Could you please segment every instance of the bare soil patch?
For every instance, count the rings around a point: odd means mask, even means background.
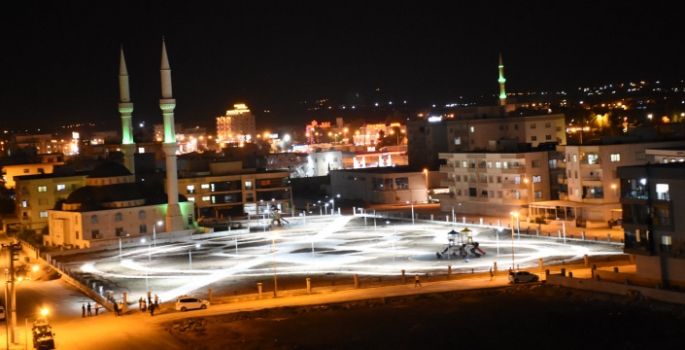
[[[224,349],[422,349],[430,348],[489,349],[499,347],[516,348],[590,349],[611,348],[634,349],[682,349],[682,339],[685,334],[685,306],[654,302],[637,295],[621,296],[581,291],[543,284],[535,284],[488,290],[432,294],[303,307],[286,307],[208,317],[191,318],[170,322],[164,325],[171,335],[186,343],[189,349],[199,350]]]

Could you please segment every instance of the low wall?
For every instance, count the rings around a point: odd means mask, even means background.
[[[647,298],[677,304],[685,305],[685,293],[646,287],[627,284],[622,284],[604,281],[595,279],[585,279],[569,277],[561,275],[550,275],[545,276],[547,283],[575,289],[600,292],[621,295],[626,295],[638,293]]]

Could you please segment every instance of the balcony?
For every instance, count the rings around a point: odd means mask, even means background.
[[[445,172],[450,173],[455,171],[455,167],[454,166],[446,165],[440,165],[440,172]]]
[[[564,168],[564,170],[567,166],[567,163],[564,161],[560,161],[556,163],[558,168]]]
[[[595,187],[601,187],[602,185],[602,177],[600,176],[585,176],[581,178],[582,182],[580,183],[584,186]]]
[[[558,175],[557,180],[558,183],[561,184],[566,184],[568,183],[567,176],[565,175]]]
[[[513,166],[506,168],[502,168],[501,170],[503,174],[524,174],[526,169],[525,170],[525,166],[519,165],[521,166]]]

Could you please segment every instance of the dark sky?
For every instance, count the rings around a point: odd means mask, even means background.
[[[461,95],[497,94],[497,53],[503,53],[508,91],[571,89],[581,86],[644,79],[679,80],[685,78],[685,20],[685,7],[676,1],[275,1],[15,1],[4,3],[0,12],[0,106],[0,128],[32,128],[53,123],[93,121],[118,126],[118,65],[120,44],[124,47],[129,72],[135,120],[161,123],[159,71],[162,35],[166,37],[176,102],[176,121],[188,125],[209,125],[236,102],[245,102],[256,112],[269,108],[272,119],[282,123],[285,111],[302,101],[323,98],[338,100],[357,92],[368,103],[375,102],[374,88],[380,88],[384,99],[408,100],[413,104],[454,102]]]

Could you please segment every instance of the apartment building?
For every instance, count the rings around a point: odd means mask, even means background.
[[[455,214],[477,214],[499,216],[509,216],[512,211],[518,212],[522,215],[530,215],[526,209],[533,203],[537,201],[546,201],[551,198],[550,187],[550,151],[542,150],[540,151],[500,153],[491,152],[440,153],[439,158],[447,163],[440,167],[440,172],[445,173],[447,178],[441,182],[441,187],[449,187],[449,194],[439,195],[442,211],[450,212],[454,210]]]
[[[330,194],[336,198],[358,200],[362,200],[366,202],[386,204],[395,204],[420,203],[428,201],[429,171],[415,171],[408,167],[382,167],[380,168],[350,169],[331,171],[331,181]]]
[[[616,170],[620,183],[620,189],[623,226],[625,238],[624,253],[635,255],[636,275],[644,281],[667,288],[672,287],[685,288],[685,216],[677,214],[685,209],[685,163],[677,162],[666,164],[648,164],[636,166],[621,166]]]

